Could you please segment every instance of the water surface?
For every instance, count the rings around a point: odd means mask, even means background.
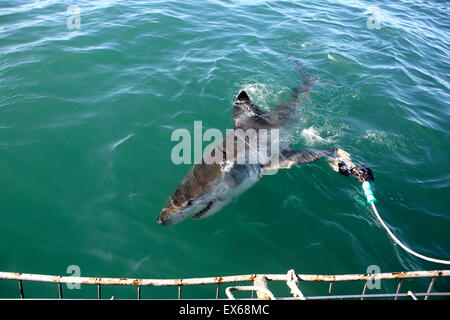
[[[380,213],[398,237],[418,252],[442,259],[450,259],[449,86],[449,13],[447,1],[376,1],[380,14],[380,29],[367,28],[371,1],[119,1],[3,1],[0,5],[0,270],[5,271],[65,275],[68,265],[79,265],[82,276],[157,278],[176,278],[258,273],[284,273],[293,268],[299,273],[330,274],[365,273],[369,265],[377,265],[382,272],[442,269],[446,267],[419,260],[394,245],[366,205],[359,182],[334,173],[323,160],[266,177],[214,217],[200,221],[188,221],[168,229],[157,224],[156,219],[167,198],[191,166],[173,164],[170,157],[174,143],[169,139],[174,128],[193,129],[194,121],[202,120],[204,128],[232,129],[232,103],[237,93],[244,88],[255,102],[267,111],[289,97],[289,92],[302,78],[285,55],[285,50],[303,62],[316,79],[314,89],[302,109],[293,148],[326,148],[339,146],[372,168],[377,179],[374,188]],[[27,297],[57,297],[55,285],[24,283]],[[176,298],[176,288],[143,288],[142,298]],[[104,297],[130,298],[136,296],[133,288],[103,288]],[[184,289],[184,297],[214,297],[215,286]],[[68,6],[80,7],[80,29],[67,29]],[[16,281],[4,281],[0,283],[0,297],[18,297]],[[64,290],[66,297],[96,297],[96,287],[83,286],[81,290]],[[326,294],[327,287],[304,285],[305,294]],[[350,288],[336,286],[336,293],[362,289],[362,282]],[[375,293],[395,289],[396,283],[387,281]],[[273,286],[276,295],[288,295],[285,285]],[[437,281],[436,290],[449,289],[449,282]],[[428,282],[410,281],[411,288]]]

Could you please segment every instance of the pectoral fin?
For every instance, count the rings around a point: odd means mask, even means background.
[[[323,157],[330,155],[337,150],[335,148],[329,149],[309,149],[298,151],[287,148],[280,153],[278,163],[273,161],[263,168],[266,170],[289,169],[294,165],[297,164],[307,163],[310,162],[315,161]]]
[[[334,171],[344,174],[346,168],[350,169],[351,168],[355,167],[353,163],[349,154],[343,150],[339,148],[321,149],[307,149],[299,151],[294,150],[287,148],[280,153],[279,157],[279,161],[277,165],[270,163],[263,169],[269,170],[284,169],[290,169],[293,165],[306,163],[318,160],[324,157],[327,157],[327,161]]]
[[[354,175],[363,181],[366,180],[371,182],[375,180],[374,176],[371,169],[362,164],[355,165],[347,152],[339,148],[323,149],[310,149],[298,151],[288,148],[280,152],[278,164],[275,160],[270,162],[262,168],[266,172],[274,172],[279,169],[290,169],[293,165],[311,162],[326,157],[331,168],[335,171],[345,176]]]
[[[318,160],[323,157],[331,155],[335,150],[334,148],[330,149],[308,149],[300,151],[296,151],[291,149],[287,149],[282,151],[280,157],[280,168],[291,168],[295,164],[301,164],[310,162]]]

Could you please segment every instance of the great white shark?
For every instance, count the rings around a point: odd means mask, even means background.
[[[370,181],[374,179],[371,169],[362,164],[354,165],[349,154],[340,148],[293,150],[282,139],[276,141],[279,152],[271,153],[267,160],[254,163],[237,161],[242,152],[250,153],[248,142],[245,149],[237,147],[237,141],[246,140],[245,133],[253,129],[258,136],[264,129],[268,130],[277,129],[282,137],[288,124],[293,119],[296,111],[301,106],[301,100],[307,96],[313,87],[313,79],[300,62],[288,55],[302,75],[303,80],[300,85],[292,89],[291,98],[271,111],[263,111],[254,104],[245,91],[241,91],[237,96],[233,105],[233,120],[235,127],[233,131],[215,145],[210,152],[205,154],[201,161],[190,170],[171,195],[158,217],[157,222],[162,225],[167,226],[176,224],[188,218],[199,219],[208,217],[219,211],[235,197],[247,190],[260,180],[267,171],[290,168],[294,165],[311,162],[325,157],[333,170],[346,176],[353,175]],[[213,157],[218,155],[220,160],[213,163],[207,161],[206,156]],[[269,133],[268,144],[274,143],[273,138]],[[231,142],[234,148],[229,149]],[[248,159],[248,154],[243,158]]]

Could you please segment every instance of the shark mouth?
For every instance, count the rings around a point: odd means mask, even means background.
[[[198,213],[193,216],[194,220],[196,218],[200,218],[202,216],[207,212],[209,211],[212,206],[214,202],[215,201],[210,201],[207,206]]]

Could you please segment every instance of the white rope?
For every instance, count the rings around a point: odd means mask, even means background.
[[[436,263],[445,264],[450,264],[450,260],[444,260],[431,258],[418,253],[412,250],[402,243],[390,230],[381,218],[373,201],[372,200],[371,204],[377,218],[384,228],[385,228],[389,235],[398,245],[411,254],[424,260],[425,260]]]
[[[230,300],[235,300],[235,298],[231,292],[232,291],[255,291],[260,292],[266,296],[263,300],[276,300],[276,299],[271,291],[267,288],[266,288],[259,286],[236,286],[232,287],[227,287],[225,291],[225,292],[227,296]]]
[[[295,297],[301,300],[306,300],[304,296],[300,290],[298,286],[298,279],[293,269],[292,269],[287,272],[288,281],[287,279],[287,284],[291,290],[291,294]]]

